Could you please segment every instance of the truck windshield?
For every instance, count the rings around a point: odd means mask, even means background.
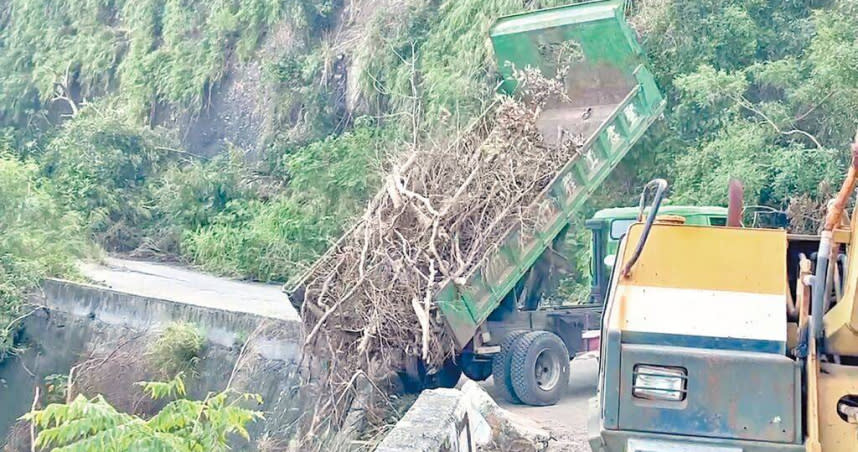
[[[610,238],[614,240],[619,240],[627,231],[630,226],[636,222],[636,219],[616,219],[611,222],[610,234]]]

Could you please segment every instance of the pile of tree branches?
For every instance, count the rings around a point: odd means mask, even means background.
[[[531,231],[538,217],[533,201],[549,184],[563,166],[578,156],[582,137],[570,135],[555,145],[547,145],[535,123],[545,100],[564,91],[562,82],[546,79],[534,70],[520,71],[518,98],[501,97],[473,125],[441,146],[411,149],[393,166],[382,190],[371,200],[361,220],[316,265],[302,283],[302,317],[306,330],[305,355],[315,362],[323,394],[316,411],[316,418],[329,420],[335,427],[343,420],[359,375],[375,383],[404,368],[409,357],[419,357],[430,371],[439,369],[456,351],[434,300],[435,293],[445,282],[464,283],[489,250],[497,246],[514,226]]]

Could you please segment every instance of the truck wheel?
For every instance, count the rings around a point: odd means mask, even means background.
[[[483,381],[492,375],[492,360],[481,360],[475,359],[474,353],[467,352],[460,355],[459,363],[462,371],[469,379],[476,381]]]
[[[523,336],[515,342],[511,350],[510,375],[513,389],[521,401],[529,405],[540,406],[554,405],[564,393],[569,381],[569,355],[566,346],[558,336],[548,331],[534,331]]]
[[[458,383],[462,374],[462,370],[453,360],[449,360],[445,364],[438,372],[427,376],[428,381],[426,385],[426,389],[445,388],[454,388]]]
[[[516,341],[527,333],[526,331],[517,331],[511,333],[505,337],[501,344],[501,351],[495,355],[492,361],[492,374],[496,391],[500,394],[502,398],[514,403],[521,403],[521,401],[517,396],[513,388],[509,373],[511,358],[511,350],[513,345]]]
[[[406,393],[418,393],[425,389],[427,377],[424,363],[418,357],[412,356],[406,357],[405,367],[402,371],[398,372],[403,388]]]

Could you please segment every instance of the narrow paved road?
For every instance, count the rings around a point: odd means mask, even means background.
[[[241,281],[218,277],[173,265],[108,257],[99,263],[84,263],[80,265],[81,273],[95,284],[115,290],[142,296],[228,311],[247,313],[284,320],[299,320],[298,314],[278,285]]]
[[[568,391],[558,404],[550,407],[535,407],[513,404],[501,398],[496,392],[491,377],[481,384],[493,397],[501,407],[533,421],[550,432],[557,441],[552,441],[549,447],[550,452],[591,452],[587,442],[587,421],[589,400],[596,395],[596,391],[598,372],[598,363],[594,358],[574,360],[571,362],[570,383]]]

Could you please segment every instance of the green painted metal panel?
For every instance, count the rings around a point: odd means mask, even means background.
[[[633,32],[623,19],[623,2],[614,0],[583,3],[504,17],[498,20],[489,30],[499,70],[505,79],[501,89],[512,94],[516,84],[512,76],[513,68],[539,67],[545,75],[553,77],[560,66],[570,65],[570,71],[580,76],[583,72],[588,74],[613,69],[621,69],[608,78],[603,74],[599,82],[605,86],[616,83],[619,76],[629,83],[632,71],[643,62],[643,51],[636,41]],[[595,88],[589,79],[586,84],[579,85],[578,92]],[[584,60],[577,61],[568,57],[581,53]]]
[[[728,208],[716,206],[684,206],[662,205],[659,210],[659,214],[672,215],[677,215],[685,217],[700,216],[726,216]],[[627,219],[636,218],[639,212],[639,207],[620,207],[618,208],[610,208],[597,211],[592,217],[592,219],[600,220],[605,219]]]

